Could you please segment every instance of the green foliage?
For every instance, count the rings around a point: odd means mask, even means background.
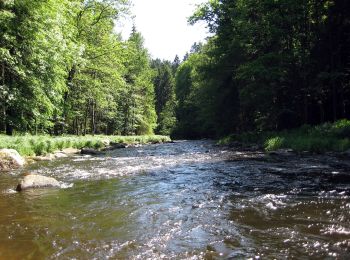
[[[268,139],[265,143],[265,150],[270,151],[277,150],[283,147],[284,142],[285,144],[285,139],[282,137],[275,137]]]

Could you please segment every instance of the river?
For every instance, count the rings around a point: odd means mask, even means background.
[[[249,156],[216,146],[210,141],[180,141],[173,144],[148,145],[111,151],[102,156],[83,156],[77,155],[48,162],[40,162],[9,174],[0,174],[0,259],[201,259],[258,259],[307,258],[350,259],[350,174],[347,169],[330,159],[322,159],[293,157],[287,160],[267,160],[253,153]],[[19,193],[12,191],[24,171],[54,177],[65,184],[65,188],[29,190]]]

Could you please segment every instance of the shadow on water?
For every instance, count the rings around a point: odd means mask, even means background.
[[[350,241],[350,187],[349,174],[341,168],[330,166],[322,160],[311,158],[290,158],[286,161],[252,160],[231,161],[234,152],[215,147],[211,141],[191,141],[172,144],[156,145],[117,150],[100,157],[78,156],[30,166],[26,171],[52,176],[64,182],[75,184],[72,188],[57,190],[33,190],[18,194],[9,192],[16,182],[19,172],[12,176],[1,176],[0,211],[4,212],[0,217],[0,258],[134,258],[216,259],[257,257],[264,258],[306,257],[346,259],[349,255]]]

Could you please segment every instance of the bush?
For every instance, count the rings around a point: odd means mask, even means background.
[[[265,143],[265,150],[270,151],[277,150],[283,148],[284,142],[284,138],[278,137],[268,139]]]

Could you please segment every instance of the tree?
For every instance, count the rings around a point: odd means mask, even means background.
[[[155,104],[156,104],[157,122],[158,125],[156,131],[161,134],[168,135],[170,134],[176,122],[175,111],[176,102],[175,101],[175,85],[173,71],[173,65],[168,61],[162,61],[158,60],[154,60],[152,66],[155,71],[156,76],[154,78],[153,82],[155,90],[156,101]]]

